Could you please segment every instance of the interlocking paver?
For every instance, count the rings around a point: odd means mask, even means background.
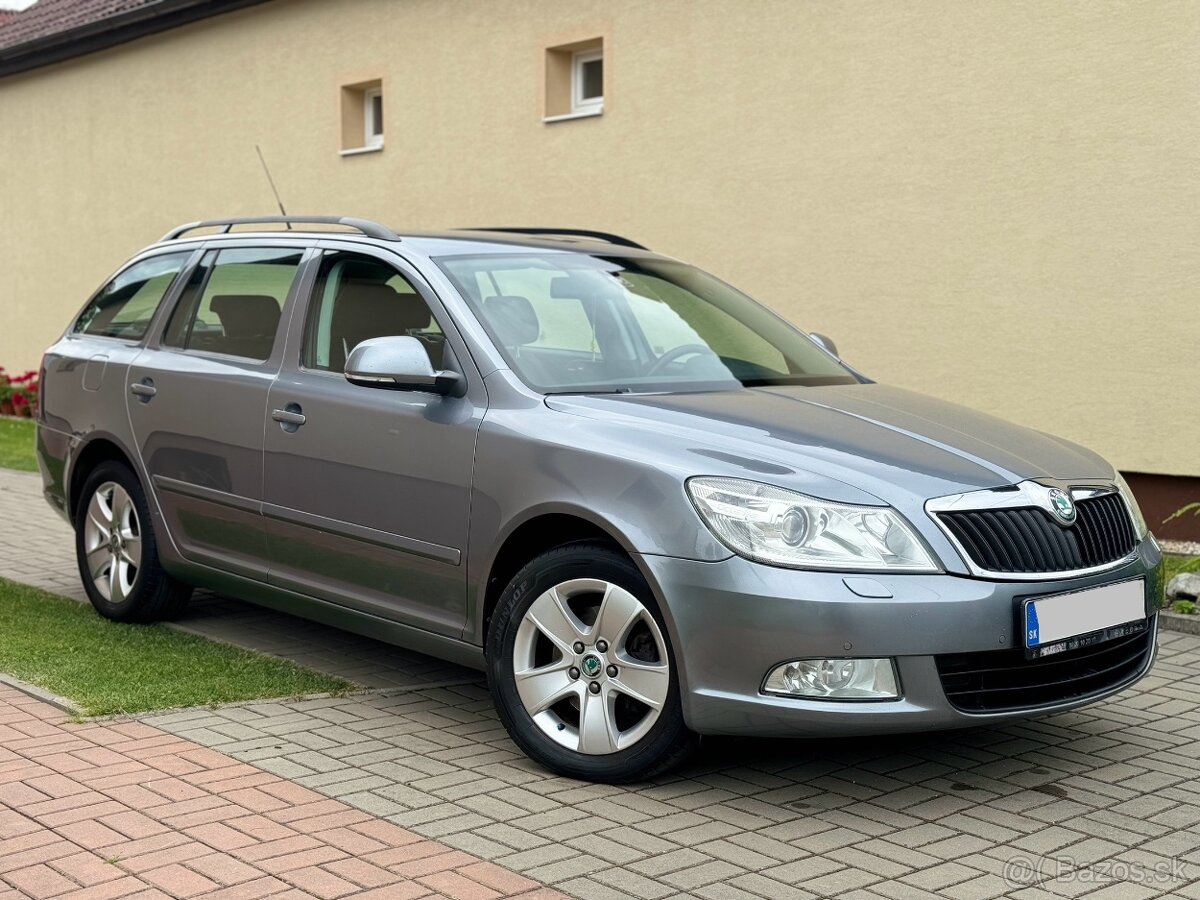
[[[38,900],[122,898],[282,897],[297,887],[305,897],[356,897],[385,886],[393,897],[422,896],[474,898],[510,896],[541,888],[537,883],[448,846],[442,845],[238,762],[211,749],[178,742],[176,751],[194,767],[188,799],[173,803],[148,785],[165,783],[156,769],[142,766],[136,771],[141,781],[112,787],[108,799],[67,773],[48,775],[41,766],[12,766],[9,770],[48,789],[48,794],[21,780],[10,781],[0,813],[0,900],[11,894]],[[104,766],[123,765],[127,757],[109,748],[124,735],[94,724],[73,725],[62,713],[0,685],[0,719],[16,726],[39,722],[82,746],[78,753]],[[230,796],[245,801],[246,790],[273,800],[268,814],[286,821],[276,821],[227,800]],[[391,870],[373,868],[349,855],[363,852],[403,854]],[[128,753],[155,761],[155,744],[125,740]],[[8,765],[36,747],[3,748]],[[202,814],[216,816],[211,823],[172,825]],[[425,883],[415,880],[428,875],[441,880]],[[306,834],[291,827],[309,826]]]
[[[32,898],[54,898],[75,889],[77,885],[47,865],[40,863],[6,873],[3,878],[12,886]]]
[[[1136,688],[1098,706],[1030,722],[944,734],[807,742],[712,739],[690,766],[649,783],[626,786],[587,785],[547,774],[521,755],[502,731],[481,677],[441,662],[202,592],[182,628],[292,658],[382,689],[372,694],[304,701],[265,701],[214,710],[183,710],[97,726],[92,740],[61,732],[48,715],[12,714],[0,703],[0,791],[11,785],[24,805],[0,811],[0,838],[8,843],[41,831],[22,811],[77,794],[133,808],[151,792],[161,798],[162,814],[137,810],[186,833],[168,845],[126,840],[132,852],[184,856],[192,843],[206,853],[173,863],[212,881],[264,870],[252,856],[285,861],[291,869],[221,887],[214,896],[287,896],[294,884],[315,894],[294,872],[324,873],[330,895],[350,883],[359,897],[488,896],[471,890],[517,892],[531,876],[586,900],[699,897],[708,900],[784,900],[828,895],[852,898],[1131,896],[1200,897],[1200,782],[1195,771],[1200,748],[1200,638],[1163,632],[1157,670]],[[45,507],[33,477],[0,473],[0,540],[17,521],[26,546],[35,535],[31,559],[0,563],[0,573],[79,597],[68,530]],[[1185,863],[1181,877],[1145,883],[1053,880],[1025,888],[1004,882],[1005,865],[1018,856],[1042,861],[1064,853],[1084,866],[1107,861]],[[59,837],[0,851],[0,873],[43,865],[54,871],[92,835],[113,843],[106,813],[59,826]],[[123,882],[143,891],[146,885],[120,868],[103,889]],[[212,748],[201,752],[184,737]]]

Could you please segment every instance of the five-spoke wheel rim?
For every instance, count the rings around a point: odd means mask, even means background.
[[[546,736],[568,749],[591,755],[611,754],[632,747],[650,731],[666,703],[669,693],[669,657],[660,628],[644,604],[628,591],[612,583],[596,579],[574,579],[554,586],[537,597],[523,616],[514,641],[514,673],[517,691],[527,713]]]
[[[104,599],[113,603],[122,603],[131,594],[141,564],[142,534],[135,504],[127,491],[116,482],[106,482],[96,489],[87,507],[84,536],[86,566],[95,587]]]

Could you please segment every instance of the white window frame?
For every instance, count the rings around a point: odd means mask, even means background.
[[[572,55],[571,72],[571,115],[588,114],[596,114],[602,112],[604,103],[603,86],[602,80],[602,94],[598,97],[586,98],[582,97],[583,83],[583,67],[585,63],[596,61],[603,61],[604,56],[602,48],[577,51]]]
[[[375,121],[374,102],[375,98],[379,98],[382,106],[382,86],[365,89],[362,93],[363,99],[364,149],[377,149],[382,147],[384,143],[384,137],[381,122],[377,130]]]

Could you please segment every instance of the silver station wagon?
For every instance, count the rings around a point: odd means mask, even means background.
[[[197,585],[485,670],[500,714],[513,740],[534,759],[564,775],[607,782],[646,778],[679,762],[705,734],[820,736],[977,726],[1094,703],[1139,680],[1153,664],[1162,556],[1121,476],[1101,457],[1067,441],[871,380],[841,361],[829,339],[803,333],[722,281],[615,235],[570,230],[497,228],[404,235],[360,218],[291,217],[204,222],[178,228],[133,258],[96,293],[44,359],[37,449],[47,498],[75,527],[80,576],[97,611],[112,619],[137,623],[178,616]]]

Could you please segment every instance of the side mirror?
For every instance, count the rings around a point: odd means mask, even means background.
[[[815,343],[835,358],[841,358],[835,343],[831,338],[819,333],[812,332],[808,335]]]
[[[366,340],[355,346],[346,362],[344,376],[349,382],[360,386],[396,390],[428,392],[458,397],[465,395],[465,382],[459,373],[448,371],[435,371],[424,346],[417,338],[409,336],[384,336]]]

